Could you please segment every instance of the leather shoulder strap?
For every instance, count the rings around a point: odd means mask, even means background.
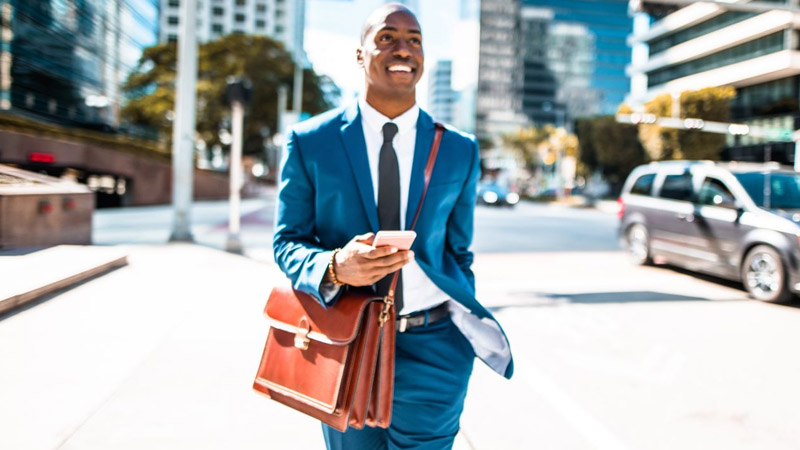
[[[422,208],[432,174],[441,141],[445,128],[440,122],[435,122],[435,129],[436,127],[434,138],[424,172],[424,186],[418,207],[409,230],[413,230],[416,224]],[[394,298],[394,294],[398,281],[400,271],[398,270],[394,275],[391,282],[388,296],[393,304]]]
[[[437,156],[443,133],[445,129],[443,125],[439,122],[435,122],[435,127],[436,129],[433,142],[430,151],[428,160],[425,167],[424,176],[424,187],[421,196],[420,201],[410,228],[408,230],[413,230],[417,221],[423,205]]]

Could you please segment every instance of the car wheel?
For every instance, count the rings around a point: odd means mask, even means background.
[[[747,291],[757,300],[773,303],[787,303],[792,299],[792,295],[788,288],[783,264],[779,253],[772,247],[765,245],[760,245],[753,248],[747,255],[742,266],[742,281]]]
[[[635,224],[628,228],[626,235],[626,245],[631,260],[638,265],[648,265],[652,263],[652,258],[650,252],[650,247],[649,236],[646,227],[641,224]]]

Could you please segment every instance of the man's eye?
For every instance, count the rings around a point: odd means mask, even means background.
[[[417,38],[412,38],[408,40],[413,44],[417,45],[421,45],[421,39]]]
[[[379,37],[379,42],[390,42],[392,39],[393,38],[389,35],[387,34]]]

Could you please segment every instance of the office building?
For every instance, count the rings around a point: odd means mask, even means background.
[[[106,129],[118,126],[121,98],[120,87],[137,64],[143,49],[157,43],[158,0],[86,0],[79,2],[52,0],[0,0],[0,110],[8,110],[66,124]]]
[[[777,9],[763,4],[753,6],[752,11],[736,11],[727,9],[722,5],[699,3],[669,10],[652,9],[645,3],[637,2],[636,28],[632,37],[634,62],[631,67],[632,80],[629,101],[635,107],[661,94],[672,94],[709,87],[730,85],[736,88],[737,94],[732,104],[732,119],[752,125],[789,130],[798,129],[800,78],[800,45],[798,37],[800,26],[800,13]],[[728,136],[728,156],[762,153],[757,159],[763,157],[764,141],[746,136],[738,137]],[[792,143],[771,145],[772,153],[793,154]],[[777,4],[786,3],[782,1],[772,1]]]
[[[627,12],[627,3],[620,1],[548,1],[544,0],[504,1],[494,0],[481,3],[481,41],[476,131],[483,137],[493,137],[516,130],[521,126],[553,124],[568,127],[575,118],[600,114],[613,114],[624,100],[630,82],[625,70],[632,57],[626,40],[632,29],[632,21]]]
[[[495,138],[504,133],[511,133],[530,122],[523,113],[521,96],[523,75],[523,63],[520,54],[520,0],[482,0],[480,7],[480,31],[478,84],[476,104],[476,134],[481,138]]]
[[[452,61],[448,60],[439,60],[435,65],[432,72],[429,76],[429,84],[428,95],[430,111],[435,119],[445,123],[453,123],[454,110],[456,99],[456,93],[452,88]]]
[[[294,55],[298,52],[303,52],[303,36],[305,24],[305,0],[196,0],[197,9],[196,20],[197,25],[196,30],[198,41],[202,43],[218,39],[227,34],[238,33],[267,36],[282,42],[288,51]],[[181,0],[161,0],[161,14],[159,42],[177,41],[179,32]],[[303,60],[305,55],[301,53]]]
[[[633,21],[628,14],[628,2],[617,0],[524,0],[524,7],[552,10],[552,18],[548,35],[549,66],[555,74],[561,90],[561,101],[565,103],[572,119],[583,115],[614,114],[629,92],[630,80],[625,68],[631,63],[631,51],[627,40],[633,29]],[[569,92],[574,90],[575,94],[571,98]]]

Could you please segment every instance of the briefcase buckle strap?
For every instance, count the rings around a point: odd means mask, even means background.
[[[300,321],[300,322],[296,330],[294,341],[294,346],[299,349],[303,350],[307,350],[309,346],[310,342],[308,335],[310,331],[310,326],[307,319],[304,316]]]
[[[390,316],[390,312],[391,308],[394,303],[393,298],[394,294],[393,290],[390,290],[388,295],[384,297],[383,302],[384,300],[384,305],[382,310],[379,316],[379,321],[380,327],[383,327],[385,323],[389,320]]]

